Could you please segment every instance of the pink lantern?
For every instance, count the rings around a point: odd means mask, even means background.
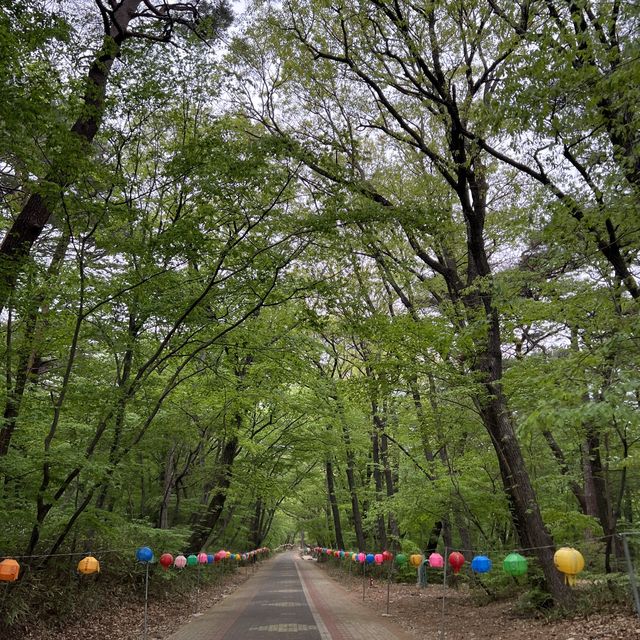
[[[358,560],[361,564],[365,562],[366,558],[366,554],[365,554],[362,552],[361,551],[358,555]]]
[[[380,565],[383,563],[384,559],[383,554],[377,553],[379,554],[375,554],[374,559],[376,565]]]
[[[197,557],[199,565],[200,564],[207,564],[207,554],[203,552],[201,552]]]
[[[174,566],[179,569],[183,569],[187,564],[187,560],[185,556],[181,554],[175,558],[174,562]]]
[[[431,553],[428,559],[429,566],[433,568],[444,568],[444,559],[442,555],[438,553]]]

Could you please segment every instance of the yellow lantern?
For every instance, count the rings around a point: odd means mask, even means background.
[[[77,568],[78,572],[87,575],[100,572],[100,566],[99,561],[95,558],[91,556],[88,556],[79,561]]]
[[[581,553],[576,549],[568,547],[562,547],[555,552],[554,559],[554,563],[557,569],[565,575],[565,583],[575,587],[577,574],[583,570],[585,565],[585,560]]]
[[[423,560],[423,555],[419,554],[412,554],[409,559],[410,563],[413,567],[418,567],[422,564]]]
[[[0,564],[0,581],[5,582],[12,582],[17,580],[19,575],[20,567],[19,563],[13,559],[4,559]]]

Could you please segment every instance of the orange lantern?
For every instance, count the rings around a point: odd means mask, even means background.
[[[0,564],[0,581],[7,582],[12,582],[17,580],[19,575],[20,567],[19,563],[13,559],[4,559]]]
[[[87,556],[79,561],[77,568],[78,572],[82,574],[87,575],[100,572],[100,566],[99,561],[95,558],[91,556]]]
[[[412,554],[409,559],[410,564],[414,567],[418,567],[422,564],[424,557],[420,554]]]

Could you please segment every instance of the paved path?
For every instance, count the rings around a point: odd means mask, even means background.
[[[416,640],[390,621],[382,617],[359,603],[345,590],[329,578],[311,561],[302,560],[293,552],[280,555],[264,564],[259,571],[235,592],[200,616],[195,617],[168,640],[385,640]]]

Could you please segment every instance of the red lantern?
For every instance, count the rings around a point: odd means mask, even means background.
[[[165,553],[160,556],[159,561],[160,564],[165,571],[173,564],[174,559],[172,555],[168,553]]]
[[[462,553],[458,552],[452,552],[449,556],[449,563],[453,570],[454,574],[458,574],[465,562],[465,559]]]
[[[382,553],[384,563],[385,562],[390,561],[393,559],[393,554],[390,552],[386,550]]]

